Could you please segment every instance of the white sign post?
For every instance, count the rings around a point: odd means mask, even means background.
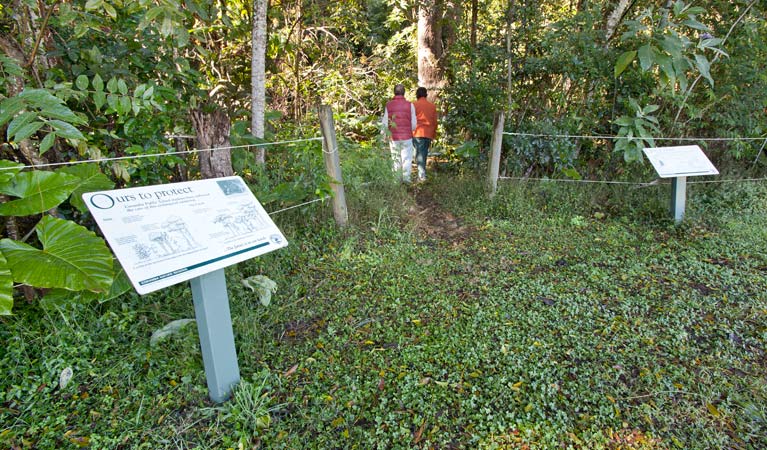
[[[228,398],[232,388],[240,380],[224,273],[225,267],[286,246],[288,242],[240,177],[227,177],[188,182],[87,193],[83,195],[83,199],[138,293],[143,295],[190,279],[210,399],[218,403]]]
[[[677,225],[684,219],[686,201],[686,180],[688,176],[715,175],[720,174],[703,152],[698,145],[686,146],[647,148],[642,149],[661,178],[672,178],[671,212]]]

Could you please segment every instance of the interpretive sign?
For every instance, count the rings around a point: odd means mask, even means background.
[[[718,171],[702,151],[699,146],[695,145],[689,146],[661,147],[642,149],[660,177],[665,178],[682,177],[708,175],[719,175]]]
[[[83,194],[83,199],[138,293],[142,295],[225,267],[286,246],[286,239],[240,177],[221,178],[89,193]]]
[[[671,207],[671,213],[674,217],[675,223],[679,224],[683,220],[686,206],[686,180],[687,176],[718,175],[718,171],[697,145],[687,146],[647,148],[642,149],[661,178],[672,178]]]

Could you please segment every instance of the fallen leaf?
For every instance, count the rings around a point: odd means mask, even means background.
[[[708,404],[706,405],[709,412],[715,417],[720,417],[721,415],[720,411],[718,410],[716,406],[710,403],[706,403]]]
[[[288,377],[295,373],[298,367],[298,364],[296,364],[293,366],[284,373],[283,376],[287,378]]]
[[[425,429],[426,425],[426,421],[425,419],[419,428],[414,435],[413,444],[417,444],[421,441],[423,433]]]

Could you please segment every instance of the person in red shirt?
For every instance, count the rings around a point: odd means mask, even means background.
[[[438,118],[435,105],[427,100],[427,90],[423,87],[418,87],[416,91],[416,96],[417,100],[414,104],[417,124],[413,134],[413,142],[416,152],[416,160],[418,171],[418,180],[423,182],[426,178],[426,162],[431,142],[435,139]]]
[[[397,84],[394,88],[394,98],[387,103],[382,119],[382,131],[384,139],[388,138],[394,169],[405,183],[410,183],[411,175],[411,168],[413,157],[413,132],[416,127],[416,119],[415,110],[412,103],[404,98],[406,88],[401,84]]]

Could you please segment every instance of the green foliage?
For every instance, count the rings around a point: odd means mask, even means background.
[[[33,247],[27,244],[9,239],[0,240],[0,249],[8,261],[8,265],[16,281],[32,286],[48,288],[61,288],[75,291],[80,290],[88,290],[96,292],[107,292],[113,281],[112,259],[111,254],[103,240],[90,231],[70,221],[44,216],[35,228],[42,250]]]
[[[38,171],[18,173],[11,181],[0,186],[0,192],[9,196],[19,197],[19,199],[4,203],[0,207],[0,215],[7,216],[27,216],[44,212],[57,206],[69,197],[79,182],[79,178],[65,173],[59,173]]]
[[[2,253],[0,253],[0,315],[6,315],[11,314],[13,303],[12,291],[13,279],[12,274],[8,266],[7,261]]]
[[[624,160],[628,163],[639,161],[643,161],[643,148],[655,147],[655,141],[651,132],[659,133],[657,118],[651,115],[659,109],[659,105],[649,105],[642,107],[633,99],[628,100],[635,113],[633,117],[629,116],[622,116],[615,121],[616,125],[621,126],[618,134],[618,138],[615,144],[614,151],[623,155]]]
[[[688,220],[680,227],[673,226],[666,210],[668,187],[581,186],[572,184],[503,182],[492,202],[483,195],[482,181],[438,171],[428,182],[432,220],[448,212],[463,222],[461,236],[423,234],[396,220],[362,222],[343,231],[300,215],[286,226],[291,247],[226,269],[242,379],[229,402],[213,409],[208,401],[195,327],[186,326],[153,347],[148,336],[170,322],[193,315],[189,286],[177,286],[142,298],[130,293],[106,304],[68,304],[50,313],[35,304],[19,304],[17,316],[0,319],[0,339],[8,345],[0,357],[0,370],[7,375],[0,385],[0,419],[6,426],[0,437],[3,446],[66,447],[79,440],[101,449],[138,442],[152,449],[169,445],[208,448],[450,448],[560,448],[690,448],[765,447],[765,370],[758,347],[763,339],[766,258],[757,250],[764,236],[765,188],[761,183],[721,186],[692,185]],[[281,286],[270,308],[253,307],[258,298],[239,281],[264,272]],[[374,183],[370,196],[385,196],[413,205],[413,193],[400,198],[396,188]],[[74,375],[66,387],[59,387],[60,374],[70,366]]]
[[[103,240],[84,227],[73,222],[44,214],[35,227],[38,242],[43,249],[10,238],[0,239],[0,274],[0,295],[1,301],[0,314],[10,314],[12,302],[12,281],[34,287],[52,289],[46,296],[55,303],[72,296],[58,290],[91,292],[80,295],[90,298],[113,298],[125,292],[127,284],[122,273],[115,275],[111,253]],[[95,189],[109,189],[114,185],[93,165],[64,168],[56,172],[39,171],[19,172],[22,166],[8,161],[3,161],[0,165],[0,193],[17,198],[0,204],[0,214],[5,216],[32,217],[57,207],[69,199],[70,204],[84,208],[80,195],[84,192]]]

